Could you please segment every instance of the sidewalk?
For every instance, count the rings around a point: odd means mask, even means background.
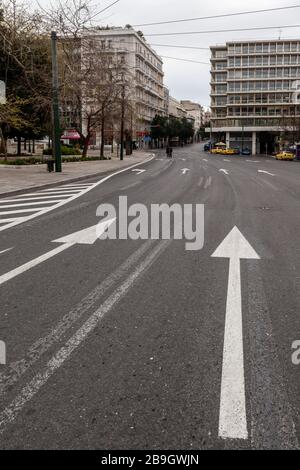
[[[145,161],[152,154],[148,152],[135,151],[132,156],[124,157],[123,162],[117,159],[81,162],[76,162],[64,163],[62,166],[62,173],[48,173],[46,164],[26,165],[15,166],[7,165],[0,165],[0,196],[17,194],[25,190],[41,188],[52,186],[64,182],[72,182],[79,181],[88,177],[97,176],[101,177],[106,173],[112,172]]]

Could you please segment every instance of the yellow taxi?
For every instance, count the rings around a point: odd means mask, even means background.
[[[211,153],[216,154],[221,154],[225,151],[224,150],[223,148],[214,148],[210,150]]]
[[[228,149],[224,149],[223,152],[224,155],[235,155],[236,153],[236,151],[235,150],[231,148],[226,148]]]
[[[276,160],[290,160],[290,161],[294,160],[294,155],[293,153],[282,151],[284,152],[281,152],[277,154],[276,155]]]

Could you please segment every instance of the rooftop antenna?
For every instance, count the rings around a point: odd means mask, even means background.
[[[282,30],[283,29],[279,29],[279,38],[277,39],[281,40]]]

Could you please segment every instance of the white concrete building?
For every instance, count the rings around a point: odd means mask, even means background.
[[[291,129],[296,118],[300,117],[299,95],[300,85],[300,40],[268,40],[264,41],[229,42],[225,45],[211,47],[211,82],[212,136],[219,140],[221,135],[225,136],[227,147],[249,147],[253,154],[271,151],[280,133],[285,129]]]
[[[116,54],[124,65],[124,69],[128,69],[127,83],[130,88],[130,97],[134,111],[133,134],[133,139],[142,140],[150,131],[151,120],[157,115],[164,115],[166,107],[163,80],[164,75],[163,70],[163,61],[159,56],[146,41],[141,32],[137,32],[132,28],[113,27],[111,28],[96,28],[88,31],[89,37],[94,41],[98,41],[102,48],[107,53]]]

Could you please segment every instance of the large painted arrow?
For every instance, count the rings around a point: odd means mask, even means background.
[[[212,255],[212,257],[223,258],[229,258],[229,272],[227,296],[222,370],[221,389],[219,420],[219,437],[223,438],[240,439],[247,439],[248,436],[247,425],[244,374],[244,364],[243,341],[241,288],[240,259],[261,259],[244,237],[237,227],[234,227]]]
[[[25,272],[49,259],[53,257],[76,244],[87,244],[92,245],[109,227],[117,219],[113,218],[96,225],[87,228],[83,230],[78,231],[66,236],[52,241],[55,243],[62,243],[62,245],[30,261],[0,276],[0,285],[1,285],[8,281]]]

